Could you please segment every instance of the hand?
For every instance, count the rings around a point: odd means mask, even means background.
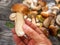
[[[26,24],[23,25],[23,29],[25,33],[27,36],[28,37],[22,36],[24,37],[18,37],[16,34],[14,29],[12,30],[13,34],[14,41],[16,42],[16,45],[52,45],[52,43],[50,41],[43,33],[39,28],[30,22],[26,20],[25,21]]]

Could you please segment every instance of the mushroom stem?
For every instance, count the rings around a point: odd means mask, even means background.
[[[18,36],[23,36],[24,35],[24,31],[23,31],[22,27],[24,23],[23,14],[19,13],[16,13],[16,17],[15,24],[15,30]]]

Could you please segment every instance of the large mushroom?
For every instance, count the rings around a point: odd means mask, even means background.
[[[24,23],[23,15],[26,15],[29,11],[29,9],[26,5],[22,4],[14,4],[12,7],[12,11],[17,13],[13,13],[10,15],[10,19],[14,21],[15,21],[15,30],[18,36],[23,36],[25,34],[22,28],[22,27]]]

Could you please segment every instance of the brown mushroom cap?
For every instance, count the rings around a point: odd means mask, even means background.
[[[47,12],[41,12],[41,15],[46,18],[49,17],[49,13]]]
[[[27,14],[29,11],[29,9],[26,5],[17,3],[18,4],[14,4],[11,9],[12,9],[13,12],[21,12],[25,14]]]

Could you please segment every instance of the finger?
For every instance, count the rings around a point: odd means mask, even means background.
[[[20,44],[18,45],[25,45],[21,40],[15,33],[13,36],[13,38],[16,44],[16,45]]]
[[[28,44],[29,45],[35,45],[35,41],[32,39],[31,39]]]
[[[25,23],[32,28],[37,32],[40,34],[41,33],[43,33],[38,27],[31,22],[25,19]]]
[[[25,24],[23,27],[24,32],[31,38],[35,40],[36,41],[43,40],[37,32],[32,29],[32,28]]]

